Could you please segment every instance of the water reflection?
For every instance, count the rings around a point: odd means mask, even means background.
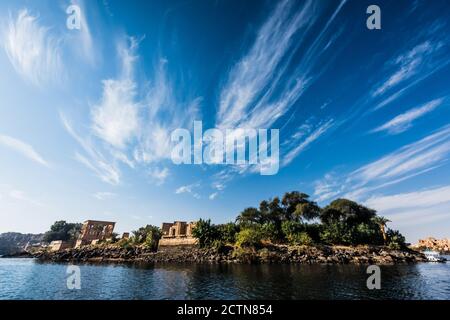
[[[219,299],[223,300],[228,299],[450,299],[450,264],[426,264],[381,266],[381,290],[369,290],[366,286],[366,266],[350,265],[244,265],[228,264],[212,265],[208,264],[108,265],[85,264],[80,265],[82,290],[69,290],[66,285],[67,277],[67,264],[39,263],[30,259],[0,259],[0,299]]]

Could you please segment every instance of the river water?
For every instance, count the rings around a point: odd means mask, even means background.
[[[369,276],[366,272],[367,266],[347,265],[241,265],[234,264],[220,265],[201,264],[132,265],[106,265],[78,264],[75,273],[69,264],[41,263],[33,259],[0,259],[0,299],[450,299],[450,263],[422,263],[411,265],[399,265],[381,266],[381,289],[368,290],[366,283]]]

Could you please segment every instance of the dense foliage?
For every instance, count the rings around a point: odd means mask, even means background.
[[[162,233],[161,229],[155,226],[151,225],[147,225],[147,226],[139,228],[138,230],[132,231],[133,236],[131,240],[134,244],[138,245],[143,244],[148,247],[154,249],[155,251],[158,245],[158,242],[162,235]]]
[[[240,247],[260,247],[264,242],[271,243],[299,245],[325,244],[338,245],[387,245],[392,248],[401,248],[405,246],[405,239],[399,232],[386,228],[386,224],[390,221],[383,217],[377,216],[376,211],[348,199],[338,199],[333,201],[328,205],[322,208],[308,198],[307,194],[294,191],[285,194],[281,200],[277,196],[273,199],[261,201],[258,208],[251,207],[243,210],[237,217],[234,223],[230,223],[219,225],[213,225],[210,220],[202,220],[198,221],[193,231],[193,235],[198,239],[200,247],[208,247],[228,244]]]
[[[82,224],[80,223],[68,223],[62,220],[60,221],[56,221],[50,228],[50,230],[45,233],[43,239],[45,242],[49,242],[53,241],[58,240],[68,241],[77,239],[78,236],[81,230]]]

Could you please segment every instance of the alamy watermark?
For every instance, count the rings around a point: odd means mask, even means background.
[[[67,7],[66,12],[68,16],[66,20],[66,27],[70,30],[80,30],[81,28],[81,10],[79,6],[77,5],[71,5]]]
[[[70,290],[80,290],[81,288],[81,274],[80,267],[78,266],[73,265],[69,265],[66,270],[66,274],[68,274],[66,281],[67,288]]]
[[[188,129],[179,128],[173,131],[171,135],[171,141],[175,144],[172,149],[171,158],[174,164],[207,164],[212,165],[216,164],[239,165],[257,165],[261,175],[275,175],[279,169],[279,129],[253,129],[249,128],[227,129],[212,128],[207,130],[203,133],[203,128],[202,121],[194,121],[193,137]],[[269,141],[269,131],[270,133],[270,144]]]
[[[372,290],[377,289],[377,290],[381,289],[381,270],[379,266],[375,265],[369,265],[365,273],[370,274],[366,282],[366,285],[369,290]]]

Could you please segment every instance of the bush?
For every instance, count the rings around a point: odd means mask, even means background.
[[[130,239],[120,239],[116,244],[120,247],[126,249],[127,249],[131,247],[132,247],[132,240]]]
[[[160,229],[156,227],[152,226],[147,226],[147,233],[144,244],[149,248],[156,251],[158,244],[159,241],[162,235],[162,233]]]
[[[263,236],[260,230],[256,228],[248,228],[243,230],[242,230],[237,234],[236,239],[236,246],[240,248],[249,247],[254,247],[252,248],[260,247]]]
[[[312,223],[314,224],[309,223],[305,223],[307,224],[304,224],[304,229],[306,233],[310,236],[313,241],[317,243],[320,242],[321,238],[320,239],[320,234],[322,230],[322,225],[317,223]]]
[[[304,231],[304,225],[301,223],[296,221],[288,220],[287,221],[283,221],[281,228],[285,238],[288,239],[293,235],[301,232]]]
[[[145,244],[145,245],[154,249],[156,249],[158,242],[161,237],[162,233],[160,229],[160,228],[157,227],[152,225],[147,225],[147,226],[139,228],[139,229],[132,232],[134,236],[132,238],[133,243],[137,245],[141,244]]]
[[[61,240],[66,241],[78,239],[77,238],[81,230],[82,224],[78,223],[68,223],[62,220],[60,221],[56,221],[50,228],[50,230],[45,233],[43,239],[46,242],[50,242],[56,240]]]
[[[222,224],[217,226],[218,235],[221,241],[225,243],[234,244],[236,240],[236,235],[238,231],[238,226],[233,223],[229,223],[225,224]]]
[[[311,237],[305,232],[301,232],[299,233],[293,234],[289,236],[288,240],[290,244],[295,245],[312,245],[313,243],[313,241]]]
[[[260,230],[261,234],[263,240],[268,240],[271,242],[278,242],[278,241],[283,239],[283,234],[280,230],[274,223],[270,223],[266,222],[267,223],[262,224],[259,230]],[[258,229],[257,227],[254,228]]]
[[[199,245],[201,247],[210,247],[213,243],[216,240],[220,240],[220,235],[217,227],[211,224],[211,223],[210,219],[206,220],[200,219],[196,224],[192,231],[192,235],[196,238],[198,239]]]
[[[405,237],[397,230],[388,229],[386,233],[388,246],[391,249],[401,249],[406,247],[405,241]]]
[[[352,231],[352,244],[370,244],[379,245],[383,244],[383,238],[378,225],[371,223],[372,224],[366,223],[359,223]]]
[[[320,235],[321,240],[326,243],[331,244],[352,244],[352,234],[348,227],[345,223],[338,221],[333,221],[324,225]]]

